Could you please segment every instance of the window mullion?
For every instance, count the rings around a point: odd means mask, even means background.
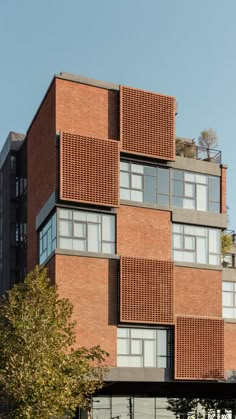
[[[144,343],[145,339],[143,337],[142,340],[142,361],[143,359],[142,364],[144,369],[145,367],[145,363],[144,365],[145,357],[145,344]]]

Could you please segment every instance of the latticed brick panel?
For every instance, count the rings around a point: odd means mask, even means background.
[[[151,323],[162,323],[169,324],[173,323],[173,263],[168,261],[163,261],[148,259],[126,257],[122,257],[121,260],[120,298],[120,320],[126,322]]]
[[[126,152],[150,156],[167,160],[175,160],[175,119],[176,103],[174,97],[164,95],[121,86],[120,89],[120,131],[122,146],[122,150]]]
[[[108,206],[119,206],[119,146],[118,142],[111,140],[93,138],[66,133],[62,133],[60,140],[60,199],[77,202],[93,203],[94,204]]]
[[[192,379],[207,380],[224,379],[224,322],[222,319],[200,318],[182,317],[178,317],[176,321],[175,346],[175,379]]]

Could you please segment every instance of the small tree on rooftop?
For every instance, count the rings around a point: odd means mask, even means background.
[[[102,387],[105,370],[104,365],[104,359],[107,355],[99,346],[88,349],[81,347],[76,350],[72,349],[75,342],[74,323],[71,319],[73,306],[67,299],[59,299],[56,287],[50,283],[45,269],[37,266],[26,278],[23,283],[17,284],[7,294],[0,303],[0,340],[1,344],[0,359],[0,397],[11,404],[6,417],[36,419],[73,417],[77,407],[86,407],[95,390]]]
[[[225,257],[227,253],[229,253],[232,248],[233,245],[232,236],[224,232],[221,235],[221,252],[223,260],[223,265],[226,266],[226,264]]]
[[[211,128],[201,131],[199,138],[198,136],[198,142],[199,146],[207,149],[207,157],[210,158],[210,149],[212,148],[216,148],[218,145],[218,140],[216,132],[212,129]]]

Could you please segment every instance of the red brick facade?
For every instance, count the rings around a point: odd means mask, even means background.
[[[69,299],[72,303],[74,307],[73,316],[77,323],[75,328],[76,334],[76,345],[90,347],[99,345],[110,355],[106,364],[116,366],[116,335],[117,313],[117,261],[104,259],[57,255],[55,257],[55,270],[56,282],[58,287],[59,295]]]
[[[222,286],[221,271],[218,271],[175,266],[175,311],[175,315],[190,315],[197,316],[220,317],[222,316]]]
[[[118,106],[119,100],[119,92],[86,85],[66,80],[56,79],[56,130],[75,134],[79,134],[83,136],[95,138],[100,138],[119,139],[119,110]]]
[[[217,319],[190,317],[178,317],[176,322],[175,343],[175,378],[180,379],[200,380],[215,379],[224,380],[224,323],[222,319]]]
[[[27,264],[28,270],[31,270],[38,261],[38,238],[35,229],[35,224],[36,216],[51,194],[55,191],[57,184],[57,159],[56,138],[55,115],[56,110],[55,95],[55,82],[53,82],[40,108],[29,129],[27,137],[27,155],[28,153],[27,166],[28,187],[27,196],[27,223],[28,235]]]
[[[126,257],[122,257],[120,273],[121,277],[120,286],[120,320],[126,322],[135,323],[158,324],[156,323],[173,324],[173,313],[174,309],[173,304],[173,262],[136,258]]]
[[[122,205],[117,211],[117,253],[123,256],[137,257],[161,260],[171,260],[171,229],[170,212],[166,211],[159,211],[151,209],[136,207]]]
[[[64,200],[75,202],[89,203],[106,206],[119,206],[119,145],[117,141],[93,138],[73,134],[61,133],[60,144],[60,198]]]
[[[225,364],[225,370],[230,370],[234,371],[235,370],[236,360],[236,353],[235,349],[236,345],[236,324],[234,323],[225,323],[224,336],[225,340],[225,344],[224,348],[225,356],[224,360]]]
[[[60,254],[56,251],[48,263],[49,274],[57,284],[60,296],[69,298],[74,306],[74,318],[77,322],[76,329],[76,344],[90,347],[98,344],[110,354],[108,365],[117,366],[117,326],[146,327],[171,326],[175,334],[175,380],[223,380],[223,363],[225,350],[225,369],[236,369],[236,358],[233,353],[236,340],[236,324],[225,324],[225,349],[222,314],[222,274],[220,270],[174,263],[172,257],[172,221],[173,207],[163,207],[141,203],[119,204],[119,164],[120,158],[170,167],[175,157],[175,98],[167,96],[124,87],[118,91],[67,80],[57,77],[53,82],[28,132],[27,139],[28,165],[28,271],[38,262],[38,233],[35,226],[36,217],[51,194],[55,192],[57,206],[113,214],[116,221],[116,255],[84,254],[80,251],[60,249]],[[226,169],[222,166],[221,189],[221,212],[226,213]],[[56,135],[60,130],[60,138],[56,140]]]
[[[226,167],[222,167],[221,172],[221,212],[224,214],[226,214],[227,210],[226,199],[226,183],[227,169]]]
[[[175,110],[176,112],[175,98],[173,97],[145,91],[121,86],[120,91],[120,114],[121,142],[123,151],[138,154],[152,156],[167,160],[175,160]]]

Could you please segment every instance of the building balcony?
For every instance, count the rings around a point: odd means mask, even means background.
[[[205,161],[212,162],[217,164],[221,164],[221,151],[215,149],[211,149],[203,147],[198,146],[196,145],[194,140],[181,138],[176,138],[175,142],[176,144],[176,156],[178,156],[195,159]]]
[[[226,230],[224,233],[223,238],[225,235],[227,239],[228,236],[231,241],[231,248],[225,252],[222,252],[221,260],[222,264],[222,267],[226,269],[236,269],[236,232],[231,230]],[[224,246],[223,239],[222,240],[222,251]]]

